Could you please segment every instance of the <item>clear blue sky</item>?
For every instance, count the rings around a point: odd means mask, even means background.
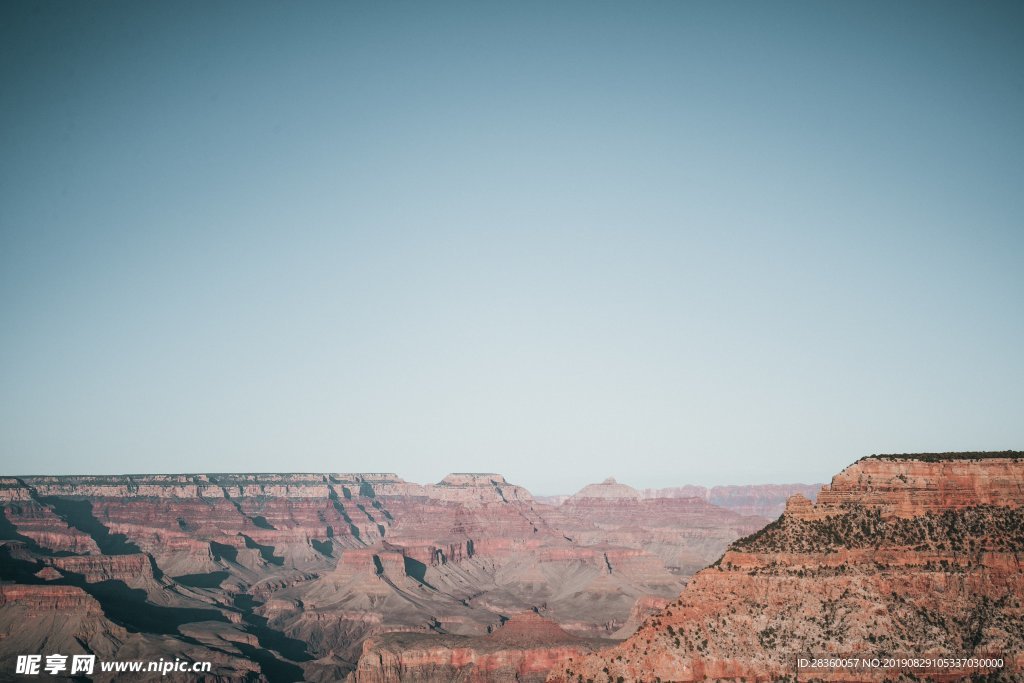
[[[169,471],[395,471],[413,481],[435,481],[450,471],[498,471],[539,493],[570,491],[610,475],[638,486],[825,480],[855,458],[874,452],[1022,448],[1024,440],[1024,4],[1017,2],[605,3],[0,2],[0,474]]]

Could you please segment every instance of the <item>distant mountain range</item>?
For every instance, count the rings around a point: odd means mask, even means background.
[[[787,499],[792,495],[799,493],[813,500],[823,484],[785,484],[735,485],[708,487],[692,485],[656,489],[652,488],[638,489],[619,483],[612,477],[598,484],[588,485],[575,495],[536,496],[536,500],[558,506],[570,498],[594,497],[656,499],[661,498],[700,498],[711,504],[745,515],[752,515],[773,519],[782,513]]]

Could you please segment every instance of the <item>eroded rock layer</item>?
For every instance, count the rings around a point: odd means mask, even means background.
[[[381,683],[455,681],[478,683],[539,683],[544,681],[552,668],[562,662],[578,659],[612,643],[570,635],[555,623],[530,612],[514,616],[485,636],[448,636],[392,633],[365,641],[357,669],[349,676],[350,683]]]
[[[9,670],[12,656],[61,644],[70,655],[87,649],[106,656],[139,659],[134,653],[208,660],[216,664],[211,679],[338,680],[353,671],[368,642],[387,648],[388,638],[408,639],[432,651],[431,638],[450,639],[480,656],[451,660],[447,666],[465,662],[467,675],[543,678],[552,664],[571,650],[575,658],[611,637],[624,637],[653,606],[676,596],[693,570],[719,555],[729,542],[760,527],[766,520],[721,509],[700,498],[580,500],[558,507],[536,501],[529,492],[496,474],[456,473],[431,486],[410,483],[391,473],[354,474],[222,474],[0,478],[0,584],[6,592],[0,607],[0,670]],[[569,639],[554,648],[510,636],[550,622]],[[404,661],[395,669],[414,676],[430,676]],[[510,616],[526,612],[527,616],[505,625]]]
[[[814,502],[794,495],[781,518],[758,532],[734,543],[717,564],[698,573],[677,599],[649,618],[622,644],[552,670],[550,681],[600,681],[797,680],[796,662],[800,656],[925,657],[1003,657],[1006,669],[999,672],[952,666],[926,672],[901,670],[802,672],[798,680],[961,680],[977,673],[991,680],[1019,680],[1024,664],[1024,453],[878,456],[862,459],[835,477]]]

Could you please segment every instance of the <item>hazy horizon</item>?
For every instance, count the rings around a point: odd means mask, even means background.
[[[141,470],[203,472],[390,472],[426,484],[454,471],[493,471],[539,495],[569,493],[610,476],[637,487],[822,482],[869,453],[1024,449],[1024,126],[1024,3],[550,3],[482,4],[7,2],[0,9],[0,473],[106,474]]]
[[[663,482],[655,486],[642,486],[618,476],[612,475],[591,481],[587,481],[572,490],[535,490],[524,482],[516,481],[500,472],[447,472],[431,480],[416,480],[403,476],[401,472],[355,471],[297,471],[189,471],[173,472],[169,471],[139,472],[66,472],[58,474],[43,474],[27,472],[0,473],[0,477],[24,478],[58,476],[79,477],[127,476],[132,477],[162,476],[231,475],[246,474],[269,475],[322,475],[396,474],[398,478],[410,483],[425,485],[439,484],[444,477],[451,474],[490,474],[503,476],[508,484],[525,488],[534,496],[545,497],[575,494],[587,485],[603,483],[609,477],[614,478],[618,484],[625,484],[641,490],[675,488],[687,486],[701,486],[709,489],[718,486],[748,486],[823,485],[828,484],[831,478],[818,482],[814,481],[756,482],[734,481],[712,484],[691,481]]]

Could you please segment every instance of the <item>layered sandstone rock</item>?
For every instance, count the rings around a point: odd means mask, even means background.
[[[554,670],[549,680],[733,680],[762,681],[795,680],[797,656],[1003,656],[1012,672],[1024,666],[1024,510],[1024,461],[1018,453],[1000,457],[954,454],[942,456],[876,457],[862,460],[837,475],[815,504],[802,497],[794,498],[781,518],[759,532],[735,543],[716,565],[697,574],[678,599],[647,620],[634,635],[619,646]],[[818,680],[879,680],[900,676],[899,670],[866,672],[817,672]],[[961,680],[972,671],[954,668],[917,674],[931,680]],[[1003,672],[1001,680],[1013,680],[1018,673]],[[813,678],[804,670],[799,680]]]
[[[15,605],[21,608],[28,614],[39,614],[69,612],[74,612],[96,616],[102,615],[102,610],[98,602],[80,588],[72,586],[0,584],[0,607]]]
[[[112,580],[119,580],[130,586],[140,585],[155,580],[150,559],[146,554],[131,554],[111,556],[97,555],[56,557],[49,561],[64,574],[71,573],[81,575],[86,582],[91,583]]]
[[[16,478],[12,477],[0,477],[0,501],[13,502],[27,501],[31,500],[31,491],[23,482]]]
[[[436,636],[409,634],[390,634],[366,641],[358,666],[348,679],[350,683],[394,683],[410,681],[461,681],[477,683],[543,682],[551,669],[562,662],[576,659],[604,645],[607,641],[586,640],[569,634],[554,623],[530,611],[513,617],[489,635],[481,637]]]
[[[209,661],[213,668],[206,681],[259,680],[260,666],[254,662],[235,643],[246,645],[253,639],[231,625],[203,624],[192,632],[209,642],[187,641],[163,635],[144,634],[127,630],[107,617],[100,601],[79,587],[63,585],[34,585],[0,584],[0,671],[7,675],[14,670],[18,654],[94,654],[102,661],[131,660],[183,659]],[[97,669],[92,680],[118,680],[116,674],[104,674]],[[138,674],[132,678],[144,681],[160,680],[160,674]]]
[[[659,489],[643,489],[639,491],[642,498],[700,498],[713,505],[727,509],[742,515],[773,519],[782,513],[789,497],[796,494],[802,495],[813,501],[822,485],[818,484],[765,484],[763,485],[734,485],[707,487],[697,486],[672,487]]]
[[[43,548],[56,552],[99,554],[100,551],[94,540],[87,534],[71,526],[48,507],[28,497],[22,499],[21,492],[29,497],[29,490],[25,488],[17,490],[18,496],[2,507],[0,513],[10,522],[17,534],[33,541]]]
[[[557,507],[572,499],[596,497],[603,498],[638,498],[642,499],[697,498],[718,507],[726,509],[744,516],[773,519],[783,512],[786,502],[792,495],[800,494],[813,501],[821,488],[821,484],[793,484],[733,485],[709,487],[690,485],[677,487],[637,489],[621,484],[611,478],[600,484],[589,485],[574,495],[534,496],[537,502]]]
[[[566,516],[563,526],[574,541],[583,545],[614,544],[640,549],[659,559],[664,566],[674,573],[688,575],[709,564],[721,555],[731,541],[751,533],[765,525],[767,520],[756,517],[746,517],[710,504],[700,498],[678,498],[644,499],[637,497],[619,497],[605,490],[595,495],[577,495],[566,501],[558,510]],[[598,485],[602,489],[615,489],[623,485],[607,484]]]
[[[640,492],[630,486],[618,483],[614,478],[610,477],[600,483],[587,485],[574,495],[569,498],[567,502],[578,502],[590,499],[638,499],[641,497]]]
[[[1024,479],[1021,475],[1021,458],[992,456],[983,458],[956,457],[963,454],[951,454],[943,458],[916,459],[911,456],[870,456],[847,468],[818,494],[817,503],[811,514],[817,516],[841,514],[848,503],[875,507],[885,516],[913,517],[930,513],[987,505],[1018,507],[1024,502]]]
[[[390,473],[37,476],[0,479],[0,585],[59,588],[84,597],[74,628],[61,626],[53,609],[34,623],[32,636],[43,643],[50,631],[90,642],[87,632],[110,654],[129,641],[137,651],[173,654],[201,645],[249,661],[251,669],[274,680],[337,680],[356,667],[366,639],[378,642],[396,632],[430,650],[432,638],[487,638],[477,660],[451,660],[445,666],[542,678],[550,663],[581,646],[578,641],[537,651],[488,638],[511,615],[538,609],[571,638],[622,637],[639,622],[638,606],[677,595],[692,570],[761,523],[695,499],[644,500],[631,489],[629,497],[585,496],[558,509],[535,500],[529,492],[496,474],[456,473],[435,484],[415,484]],[[14,599],[0,607],[0,618],[14,624],[25,615]],[[501,633],[513,635],[526,616]],[[225,660],[225,670],[243,670]]]

